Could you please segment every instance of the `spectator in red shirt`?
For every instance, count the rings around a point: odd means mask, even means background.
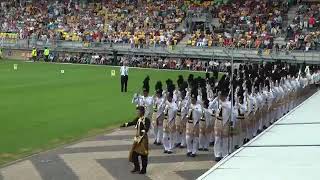
[[[309,27],[312,28],[313,28],[316,22],[315,18],[312,16],[309,18]]]

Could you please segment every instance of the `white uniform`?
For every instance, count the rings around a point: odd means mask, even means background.
[[[270,115],[271,113],[270,122],[272,123],[276,121],[277,120],[276,117],[277,112],[275,111],[277,111],[276,108],[276,104],[278,100],[278,95],[276,90],[275,87],[271,87],[270,90],[273,96],[272,109],[269,111],[271,111]]]
[[[227,101],[223,102],[219,102],[219,109],[217,113],[216,113],[215,130],[215,137],[214,152],[216,159],[217,157],[222,158],[228,155],[228,143],[230,143],[229,135],[229,133],[230,135],[228,122],[230,121],[231,113],[231,103],[230,101]]]
[[[189,110],[189,116],[191,113],[191,118],[190,116],[186,125],[186,135],[187,149],[188,153],[190,153],[194,155],[197,153],[199,142],[199,122],[201,118],[202,114],[202,109],[201,105],[197,103],[198,104],[191,104]]]
[[[172,102],[166,101],[165,109],[164,112],[167,113],[167,117],[164,121],[163,128],[163,145],[165,150],[168,151],[172,151],[174,147],[175,139],[175,120],[177,113],[178,108],[177,104],[173,101]]]
[[[213,100],[214,98],[214,94],[210,85],[208,83],[206,86],[207,97],[209,101]]]
[[[247,119],[248,117],[250,120],[249,131],[249,135],[248,139],[252,139],[255,135],[256,137],[256,132],[254,124],[255,119],[256,107],[257,102],[255,96],[254,98],[253,94],[249,94],[247,99],[248,104],[247,108],[248,107]]]
[[[262,117],[261,114],[262,109],[264,104],[263,99],[260,93],[257,93],[255,96],[256,100],[255,109],[255,114],[256,114],[255,118],[254,122],[255,120],[254,132],[254,136],[256,136],[258,132],[258,130],[261,130],[263,129],[260,129],[261,117]]]
[[[289,103],[289,108],[290,112],[295,106],[295,102],[297,97],[297,87],[296,83],[294,79],[290,79],[289,82],[290,84],[292,89],[291,90],[291,99]]]
[[[235,133],[233,139],[233,145],[236,146],[240,147],[242,145],[243,141],[246,137],[247,130],[246,129],[247,127],[246,122],[245,115],[247,111],[247,106],[245,101],[243,104],[238,103],[238,104],[235,105],[235,111],[234,113],[236,117],[234,126],[235,129]]]
[[[136,104],[138,106],[144,106],[145,108],[145,117],[150,118],[148,119],[152,119],[153,109],[153,97],[149,96],[145,97],[145,96],[138,95],[133,98],[132,103]]]
[[[284,92],[284,98],[285,102],[283,106],[283,114],[284,114],[288,113],[289,109],[289,95],[291,90],[287,83],[286,84],[286,80],[284,80],[283,83],[282,87]]]
[[[262,93],[264,92],[260,92],[258,93],[259,105],[260,117],[257,125],[257,129],[261,131],[263,130],[265,114],[266,102],[266,94]]]
[[[301,91],[301,87],[300,83],[299,78],[295,78],[294,81],[295,87],[296,85],[296,90],[295,95],[296,97],[294,101],[294,107],[298,106],[299,102],[300,95]]]
[[[179,127],[180,125],[179,129],[178,127],[179,131],[177,131],[177,136],[176,141],[178,145],[180,143],[182,147],[186,146],[186,125],[188,112],[190,104],[188,98],[186,98],[181,100],[178,103],[178,108],[180,112],[180,117]]]
[[[269,126],[270,124],[274,122],[273,111],[272,106],[274,102],[274,98],[275,99],[273,91],[270,89],[269,91],[265,91],[266,95],[266,99],[267,111],[265,119],[265,126]]]
[[[280,85],[279,87],[279,91],[282,103],[279,109],[280,109],[279,119],[280,118],[285,114],[285,98],[286,96],[285,91],[283,87],[283,86]]]
[[[275,86],[274,89],[275,93],[274,93],[276,97],[276,101],[275,116],[275,121],[276,121],[281,118],[282,115],[280,114],[282,113],[281,110],[281,105],[279,105],[283,100],[283,96],[281,91],[279,87],[277,86]]]
[[[233,141],[228,140],[230,141],[229,151],[227,152],[233,152],[235,148],[234,148],[235,146],[239,147],[241,145],[240,140],[241,124],[241,120],[237,118],[239,114],[238,109],[239,108],[236,104],[233,108],[232,113],[233,113],[231,117],[232,125],[232,136],[231,140]]]
[[[204,149],[208,149],[210,140],[210,137],[212,133],[213,132],[209,130],[212,129],[213,119],[213,112],[211,109],[207,108],[203,108],[203,116],[204,118],[200,120],[199,126],[200,130],[199,135],[199,148]]]
[[[154,100],[154,110],[157,112],[154,112],[154,116],[152,120],[153,132],[154,132],[155,140],[157,143],[161,143],[162,142],[163,134],[163,126],[164,114],[165,104],[165,100],[162,96],[161,98],[156,97]]]
[[[210,136],[209,134],[209,141],[210,143],[214,143],[215,139],[214,128],[215,121],[216,119],[215,115],[218,110],[218,97],[213,98],[215,99],[210,100],[209,105],[208,109],[209,108],[212,111],[213,115],[212,128],[212,132]]]

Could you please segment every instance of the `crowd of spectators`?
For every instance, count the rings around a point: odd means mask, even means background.
[[[98,3],[82,4],[70,0],[61,2],[40,0],[22,5],[10,0],[5,0],[1,2],[0,21],[0,32],[12,32],[21,39],[32,38],[44,40],[66,40],[71,41],[96,42],[130,43],[130,44],[137,47],[143,45],[162,45],[175,44],[184,37],[184,33],[176,31],[177,26],[181,23],[185,16],[185,12],[179,8],[184,5],[184,1],[180,0],[160,0],[152,2],[137,0],[129,0],[125,1],[119,0],[107,1],[109,0],[103,0]]]
[[[299,7],[293,20],[289,25],[287,29],[287,37],[288,41],[287,46],[288,49],[294,49],[305,50],[307,51],[312,49],[314,50],[319,48],[320,40],[320,28],[319,24],[320,12],[320,5],[319,3],[317,4],[301,4]]]
[[[157,46],[166,47],[177,44],[186,35],[185,28],[179,28],[189,11],[194,16],[199,16],[205,11],[219,20],[219,26],[203,30],[195,29],[187,43],[188,46],[210,47],[214,46],[271,49],[280,46],[274,43],[275,38],[286,33],[286,45],[282,47],[288,50],[299,49],[309,50],[318,48],[320,32],[319,27],[319,14],[320,4],[302,4],[299,9],[292,23],[287,27],[283,27],[289,7],[287,1],[271,0],[234,0],[230,3],[217,5],[210,1],[200,2],[180,0],[159,0],[155,1],[149,0],[102,0],[97,3],[81,3],[77,0],[51,0],[27,1],[21,4],[11,0],[1,0],[0,5],[0,38],[38,40],[55,42],[60,40],[82,42],[86,44],[97,42],[125,44],[134,48],[157,47]]]
[[[73,53],[52,53],[50,56],[50,62],[69,63],[91,64],[102,65],[120,65],[125,61],[131,67],[147,68],[164,69],[181,70],[204,71],[210,71],[217,68],[221,71],[225,71],[230,64],[228,61],[223,63],[212,60],[211,61],[198,59],[182,58],[171,58],[161,57],[139,56],[122,56],[117,58],[117,61],[114,61],[113,56],[97,54]]]
[[[148,57],[144,56],[142,57],[135,56],[131,57],[122,57],[120,63],[124,62],[124,61],[128,62],[130,66],[135,67],[147,68],[168,69],[186,70],[201,71],[205,71],[209,69],[210,69],[210,62],[206,60],[193,59],[187,58],[174,58],[154,57]],[[215,65],[215,64],[212,60],[211,65],[211,66]]]
[[[261,0],[262,1],[250,0],[234,0],[232,4],[227,4],[215,7],[211,10],[214,17],[219,19],[220,27],[214,27],[213,33],[208,30],[204,32],[199,30],[195,31],[188,41],[188,45],[195,46],[225,46],[240,47],[257,48],[259,47],[272,48],[274,38],[282,33],[283,19],[288,10],[288,5],[279,1]]]

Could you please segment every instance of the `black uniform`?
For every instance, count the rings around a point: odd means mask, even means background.
[[[135,125],[137,131],[135,136],[134,141],[129,157],[129,161],[133,163],[134,165],[134,170],[131,172],[135,172],[140,171],[140,175],[141,174],[145,174],[148,162],[148,136],[147,134],[150,128],[150,126],[151,122],[149,118],[143,117],[137,117],[132,121],[124,124],[124,127],[132,126]],[[141,157],[142,165],[142,169],[140,170],[140,164],[138,158],[140,155]]]

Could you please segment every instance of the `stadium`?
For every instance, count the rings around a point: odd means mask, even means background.
[[[320,178],[317,173],[318,165],[320,121],[317,115],[319,105],[320,61],[320,0],[99,0],[0,0],[0,180],[40,180],[165,179],[198,180],[266,179],[270,180],[297,179],[314,180]]]

